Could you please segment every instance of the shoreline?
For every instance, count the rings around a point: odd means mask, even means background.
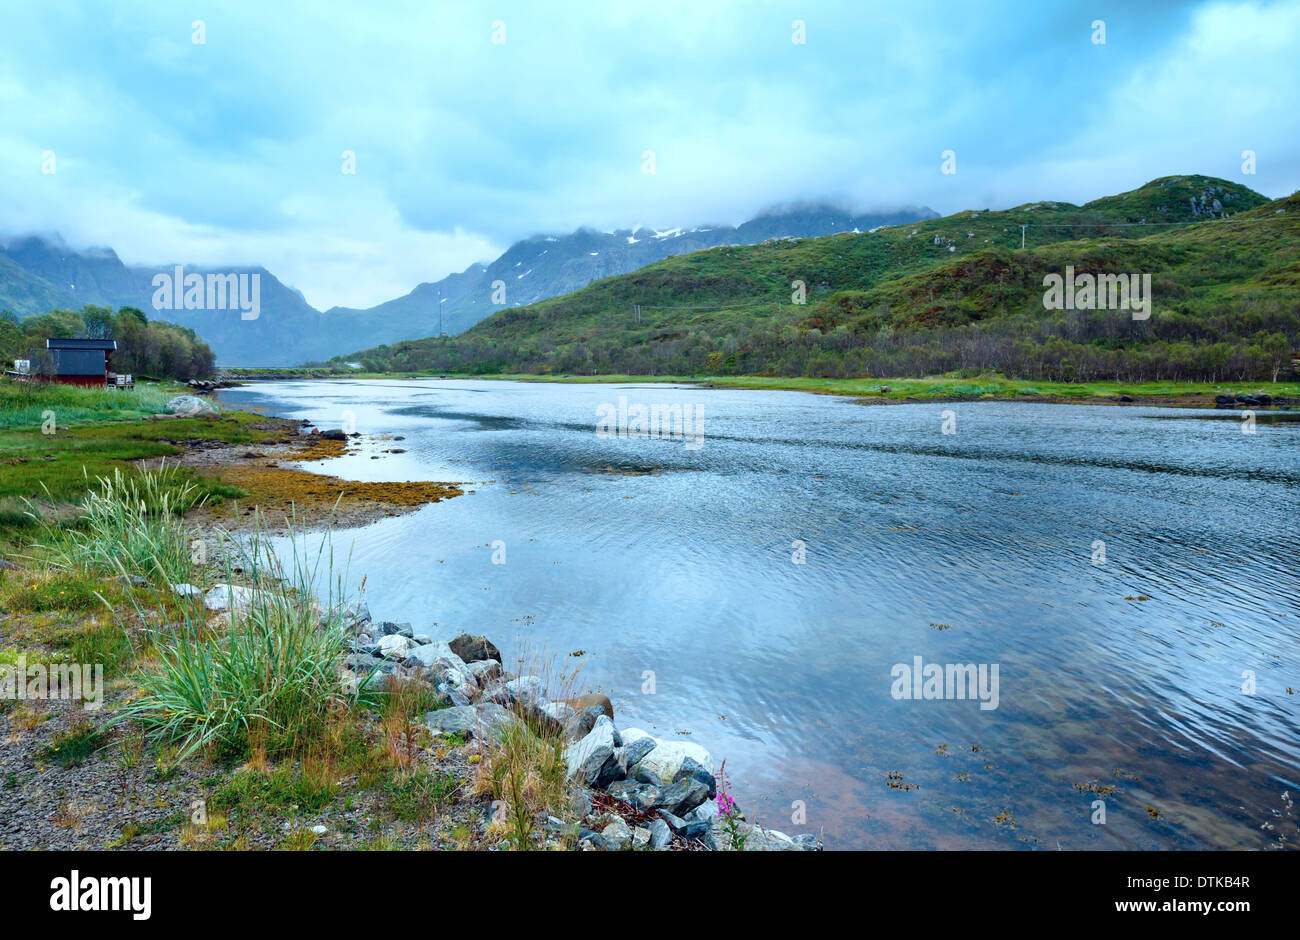
[[[529,382],[553,384],[660,384],[694,386],[702,388],[765,391],[794,391],[856,399],[859,404],[875,405],[940,403],[997,402],[1115,406],[1128,405],[1226,410],[1249,407],[1235,397],[1268,396],[1270,403],[1249,406],[1283,412],[1300,408],[1300,382],[1233,383],[1185,382],[1112,383],[1108,382],[1073,383],[981,377],[966,379],[935,377],[916,379],[818,379],[753,376],[654,376],[615,374],[590,376],[511,374],[396,373],[311,374],[309,370],[250,370],[228,369],[220,372],[237,386],[253,386],[265,382],[292,381],[408,381],[412,380]],[[1231,404],[1215,401],[1222,396],[1235,399]]]
[[[0,848],[69,850],[236,849],[819,851],[822,841],[812,833],[791,837],[749,820],[734,807],[721,768],[702,746],[616,726],[608,697],[582,693],[573,676],[554,676],[547,664],[522,662],[508,673],[490,640],[465,634],[438,641],[407,624],[372,621],[361,584],[321,604],[311,583],[291,577],[227,534],[268,533],[276,525],[326,533],[463,494],[456,484],[365,484],[280,465],[340,458],[362,437],[232,408],[237,414],[182,419],[156,414],[125,421],[100,419],[61,429],[75,443],[93,446],[104,424],[138,450],[142,434],[167,452],[125,462],[143,486],[195,486],[217,500],[180,513],[144,513],[133,483],[86,481],[103,508],[114,503],[110,530],[94,525],[70,542],[60,516],[29,529],[14,560],[0,562],[0,763],[7,809],[0,817]],[[228,737],[194,739],[213,717],[211,698],[190,704],[189,694],[246,696],[268,682],[291,681],[300,669],[317,670],[315,684],[300,704],[316,716],[291,735],[268,714],[249,723],[219,724]],[[87,663],[97,677],[70,690],[54,681],[61,669],[80,676]],[[304,642],[306,658],[285,673],[281,646]],[[221,670],[252,666],[236,688],[222,685]],[[167,731],[178,707],[187,715],[188,736]],[[190,670],[213,656],[233,658],[216,671]],[[149,546],[142,556],[122,551],[129,544]],[[80,506],[84,497],[68,495],[59,506]],[[194,554],[195,539],[215,549]],[[184,693],[159,699],[160,689]]]

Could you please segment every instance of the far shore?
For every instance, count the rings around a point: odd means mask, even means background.
[[[615,374],[585,376],[568,374],[468,374],[425,372],[370,373],[366,372],[339,373],[321,369],[231,369],[222,370],[222,376],[236,382],[283,381],[388,380],[400,379],[477,380],[589,384],[676,384],[725,389],[792,391],[858,398],[865,404],[900,404],[987,401],[1106,405],[1156,405],[1168,407],[1203,408],[1225,407],[1215,400],[1221,396],[1268,396],[1269,402],[1264,407],[1285,411],[1300,406],[1300,382],[1250,382],[1228,383],[1190,382],[1094,382],[1078,383],[1009,379],[998,376],[963,378],[947,376],[896,379],[862,378],[841,379],[755,376],[658,376]]]

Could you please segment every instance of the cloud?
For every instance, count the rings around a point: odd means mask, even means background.
[[[795,10],[778,3],[542,4],[505,0],[491,10],[471,3],[412,3],[391,7],[213,3],[191,16],[158,1],[106,14],[95,3],[27,4],[8,12],[0,47],[0,193],[6,230],[60,231],[72,244],[109,244],[130,263],[263,264],[318,306],[370,306],[498,253],[513,240],[546,231],[742,221],[772,203],[831,197],[863,209],[925,203],[942,212],[1050,198],[1081,202],[1173,173],[1206,172],[1238,180],[1275,197],[1300,187],[1300,127],[1289,97],[1297,85],[1298,12],[1295,4],[1028,4],[801,2]],[[1240,151],[1258,153],[1259,176],[1240,177]],[[958,154],[958,174],[940,174],[940,153]],[[57,153],[57,174],[40,175],[40,153]],[[1091,23],[1106,20],[1107,44],[1093,44]],[[805,22],[807,44],[790,42],[796,17]],[[356,153],[356,175],[341,173],[344,150]],[[194,17],[203,18],[207,42],[191,42]],[[505,44],[490,42],[497,19],[505,21]],[[656,173],[642,172],[646,150],[654,151]]]

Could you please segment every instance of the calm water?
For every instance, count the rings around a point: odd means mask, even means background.
[[[869,407],[833,397],[662,386],[378,381],[274,384],[226,392],[224,399],[339,428],[351,412],[361,433],[404,435],[319,467],[347,479],[467,481],[473,493],[335,537],[336,548],[351,548],[350,580],[365,576],[375,617],[410,622],[446,639],[461,631],[486,634],[506,651],[585,652],[582,680],[610,692],[619,723],[701,743],[726,764],[747,815],[787,832],[822,831],[830,848],[1262,848],[1281,833],[1296,845],[1296,820],[1281,817],[1284,790],[1300,796],[1300,616],[1295,531],[1300,505],[1300,424],[1264,423],[1247,436],[1237,415],[1191,410],[974,403]],[[926,663],[999,664],[998,707],[983,710],[975,700],[897,700],[891,668],[919,657]],[[595,432],[599,406],[679,403],[702,408],[704,439],[697,450],[678,440],[604,439]],[[1098,789],[1105,802],[1105,824],[1092,823]],[[942,434],[943,410],[955,413],[955,434]],[[492,564],[496,541],[505,542],[506,564]],[[801,800],[807,822],[791,822]]]

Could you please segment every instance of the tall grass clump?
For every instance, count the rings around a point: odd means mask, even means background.
[[[0,380],[0,429],[16,429],[39,428],[44,420],[46,412],[54,410],[60,425],[68,425],[90,421],[115,420],[129,420],[166,411],[166,402],[177,393],[177,389],[140,384],[130,391],[111,389],[92,389],[46,382]]]
[[[175,466],[166,466],[129,474],[115,468],[111,477],[101,477],[81,503],[81,515],[72,527],[63,526],[31,508],[30,515],[42,529],[42,540],[55,566],[86,571],[121,573],[157,583],[175,583],[186,580],[192,568],[190,538],[181,517],[204,498],[196,484]]]
[[[233,550],[226,555],[228,574],[239,568],[248,582],[247,593],[237,596],[229,617],[217,617],[217,627],[209,626],[202,604],[181,605],[181,623],[153,632],[158,665],[141,678],[138,697],[121,713],[176,748],[178,761],[209,745],[218,755],[241,756],[254,752],[300,752],[325,735],[329,717],[346,699],[338,673],[348,642],[342,618],[343,577],[335,577],[333,555],[328,538],[322,541],[314,559],[301,555],[297,539],[291,537],[292,557],[283,563],[266,540],[256,534],[247,540],[227,539]],[[319,588],[325,588],[324,609],[316,601]]]

